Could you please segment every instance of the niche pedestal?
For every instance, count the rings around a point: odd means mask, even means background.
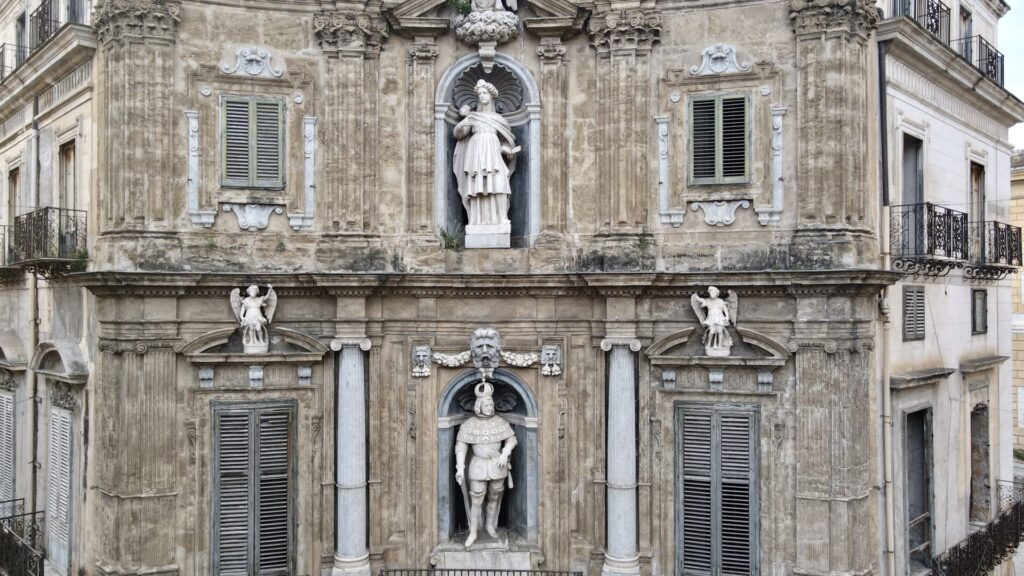
[[[511,223],[507,223],[500,224],[465,225],[465,246],[467,249],[478,248],[510,248]]]

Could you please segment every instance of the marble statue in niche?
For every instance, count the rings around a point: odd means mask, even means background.
[[[516,436],[509,422],[495,413],[494,387],[484,379],[474,387],[475,396],[474,415],[461,425],[456,440],[455,452],[456,460],[455,480],[462,490],[465,508],[468,512],[469,532],[465,544],[467,549],[477,540],[479,527],[483,519],[486,534],[497,539],[497,526],[502,498],[507,484],[509,489],[513,488],[510,459],[513,450],[517,444]],[[466,460],[471,448],[472,454],[467,468]],[[486,499],[486,517],[483,511]]]
[[[733,343],[728,331],[728,326],[735,323],[738,300],[736,293],[730,290],[726,299],[720,298],[720,290],[712,285],[708,290],[708,298],[702,298],[697,292],[691,295],[691,305],[703,328],[703,341],[706,356],[728,356]]]
[[[453,156],[453,168],[459,193],[468,217],[466,229],[466,247],[509,247],[511,225],[508,215],[511,193],[510,178],[515,169],[517,155],[522,149],[517,145],[510,123],[495,110],[495,101],[499,95],[497,87],[481,78],[474,87],[479,104],[474,112],[468,105],[461,107],[460,114],[464,118],[454,127],[454,136],[457,141]]]
[[[240,289],[236,288],[230,293],[230,303],[235,316],[242,330],[243,351],[248,354],[267,353],[269,348],[268,325],[272,322],[277,303],[277,296],[272,286],[268,284],[266,294],[261,296],[259,289],[256,285],[250,285],[246,290],[246,298],[241,296]]]

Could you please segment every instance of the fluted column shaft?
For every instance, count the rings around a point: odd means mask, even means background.
[[[639,564],[637,530],[636,373],[636,353],[640,347],[639,341],[633,340],[614,341],[606,340],[601,343],[602,349],[609,352],[608,367],[607,432],[606,521],[607,543],[602,574],[606,576],[627,574],[636,575],[640,573]]]
[[[338,347],[336,385],[337,401],[336,424],[336,540],[335,560],[332,575],[348,575],[369,576],[369,558],[367,542],[367,460],[366,445],[367,433],[364,352],[369,349],[368,341],[342,342]]]

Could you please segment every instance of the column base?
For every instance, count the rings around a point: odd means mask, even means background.
[[[602,568],[602,576],[639,576],[640,572],[639,556],[628,558],[618,558],[610,556],[606,554]]]
[[[369,554],[368,553],[360,557],[352,558],[343,558],[336,556],[334,558],[334,565],[331,570],[331,576],[370,576]]]

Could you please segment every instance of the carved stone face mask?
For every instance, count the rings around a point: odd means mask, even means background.
[[[473,333],[470,344],[471,356],[475,366],[479,368],[490,369],[496,368],[499,364],[500,356],[500,347],[499,338],[497,332],[491,329],[480,329]]]

